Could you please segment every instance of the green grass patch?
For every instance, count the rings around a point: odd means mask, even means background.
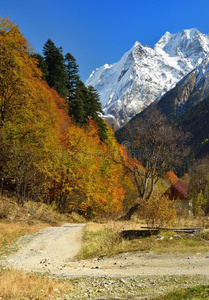
[[[156,300],[196,300],[209,299],[209,286],[201,286],[203,285],[195,287],[183,289],[173,292],[170,293],[164,296],[161,296],[157,298],[153,298]]]
[[[159,254],[164,253],[185,253],[208,252],[209,250],[208,235],[203,234],[195,236],[191,236],[186,234],[180,234],[179,237],[175,237],[176,233],[172,231],[169,232],[163,231],[159,234],[163,236],[163,240],[157,240],[155,235],[150,237],[142,238],[131,240],[126,240],[120,237],[120,231],[116,226],[112,228],[105,228],[97,230],[93,230],[87,225],[84,232],[83,241],[83,245],[81,250],[77,257],[81,259],[103,256],[110,256],[125,252],[143,251],[145,252],[149,251],[153,251]]]
[[[83,237],[83,246],[79,254],[78,253],[78,258],[89,258],[97,256],[95,255],[100,256],[113,255],[116,253],[121,253],[120,249],[122,241],[117,231],[112,229],[105,229],[103,230],[94,232],[92,231],[85,230]]]

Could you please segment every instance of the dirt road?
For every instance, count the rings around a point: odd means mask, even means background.
[[[38,234],[27,235],[20,239],[17,243],[19,249],[17,253],[5,258],[5,264],[17,269],[21,269],[29,271],[49,272],[49,273],[68,277],[91,276],[109,276],[116,277],[139,276],[168,275],[204,275],[209,277],[209,253],[185,254],[169,254],[157,255],[153,253],[143,253],[139,252],[133,253],[126,253],[110,258],[102,257],[89,260],[84,260],[76,261],[75,256],[81,248],[82,231],[85,224],[66,224],[59,227],[53,227],[42,229]]]
[[[60,270],[63,265],[70,260],[77,254],[81,247],[82,230],[85,224],[67,224],[57,227],[51,227],[40,230],[37,234],[29,234],[22,237],[16,242],[16,247],[19,249],[18,252],[8,257],[7,263],[15,268],[19,269],[23,269],[29,271],[46,271],[47,266],[54,270],[56,273],[56,270]]]

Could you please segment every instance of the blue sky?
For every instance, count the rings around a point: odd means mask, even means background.
[[[144,45],[148,44],[152,47],[166,31],[173,33],[182,31],[183,29],[196,28],[203,33],[209,33],[209,0],[120,0],[38,0],[34,1],[18,0],[10,0],[8,1],[2,1],[0,7],[0,15],[3,17],[9,16],[12,21],[16,21],[25,37],[29,40],[36,52],[42,53],[43,46],[47,39],[51,38],[58,47],[62,45],[64,53],[69,52],[76,58],[79,67],[81,78],[84,82],[88,77],[92,70],[105,64],[106,63],[110,64],[118,61],[124,53],[130,49],[137,40]]]

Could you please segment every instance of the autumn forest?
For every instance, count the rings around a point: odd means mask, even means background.
[[[126,176],[121,162],[123,150],[116,141],[113,132],[102,120],[99,116],[101,109],[96,92],[90,88],[85,88],[76,71],[72,80],[68,61],[74,59],[69,53],[65,62],[60,48],[56,48],[51,40],[45,46],[45,67],[47,60],[53,59],[49,55],[55,55],[55,60],[61,59],[61,64],[50,71],[50,62],[46,73],[41,71],[40,57],[32,53],[28,42],[21,33],[17,25],[6,18],[0,20],[0,55],[1,59],[0,70],[0,171],[2,195],[7,189],[16,194],[19,203],[23,205],[28,200],[44,202],[51,205],[55,205],[60,212],[76,210],[81,212],[88,216],[104,213],[113,213],[121,210],[125,192],[124,187]],[[66,84],[59,80],[60,76],[65,80]],[[77,103],[74,98],[79,95]]]
[[[175,168],[179,168],[189,152],[188,144],[189,136],[171,124],[166,124],[166,118],[159,111],[153,110],[139,122],[133,120],[134,133],[126,126],[123,136],[133,143],[130,145],[117,134],[117,137],[121,144],[117,142],[114,131],[102,118],[102,109],[98,94],[92,86],[86,87],[79,77],[79,68],[74,57],[68,52],[64,56],[62,47],[57,47],[52,40],[48,39],[43,47],[43,54],[34,53],[28,41],[22,34],[18,26],[7,18],[0,18],[0,179],[0,192],[1,196],[9,194],[15,196],[19,205],[23,206],[28,201],[44,203],[62,213],[75,211],[87,218],[92,218],[96,216],[110,216],[123,214],[128,219],[139,205],[144,216],[149,213],[160,218],[160,212],[167,223],[173,219],[175,215],[173,204],[163,193],[178,177],[171,171]],[[201,190],[197,190],[195,196],[199,195]],[[200,209],[205,202],[201,200]]]

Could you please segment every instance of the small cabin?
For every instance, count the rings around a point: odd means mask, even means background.
[[[166,192],[165,194],[172,200],[175,200],[177,210],[179,210],[179,212],[187,212],[191,209],[190,202],[188,198],[188,186],[183,180],[179,179],[178,180],[174,182]]]
[[[186,185],[186,184],[183,180],[179,179],[173,183],[170,188],[170,195],[171,199],[175,200],[179,199],[177,200],[187,200],[188,198],[187,191],[188,193],[188,185]]]

